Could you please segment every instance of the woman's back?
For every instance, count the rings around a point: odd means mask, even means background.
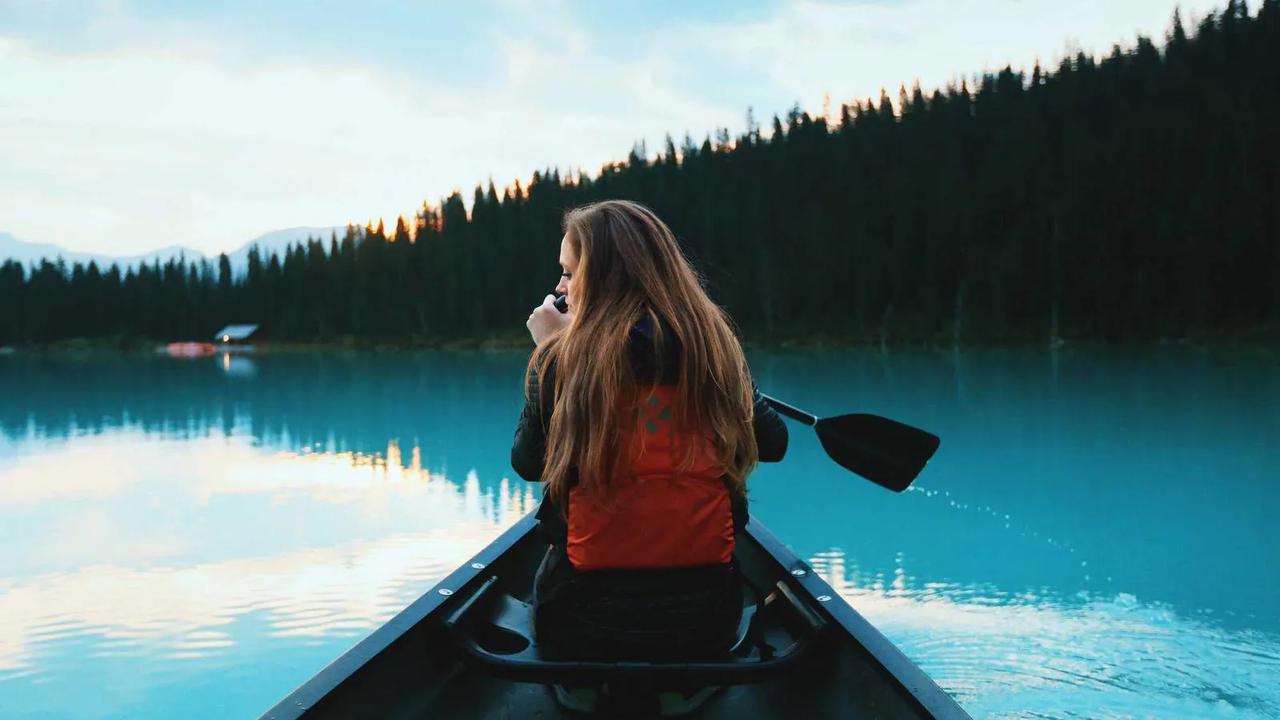
[[[567,323],[550,316],[549,301],[531,315],[529,327],[539,345],[530,364],[529,386],[512,453],[512,465],[524,479],[549,481],[539,513],[551,549],[540,570],[536,595],[540,643],[565,646],[568,654],[605,656],[700,655],[726,651],[741,610],[741,590],[732,559],[735,533],[748,519],[744,480],[756,460],[779,460],[786,449],[786,427],[754,390],[739,345],[721,311],[708,300],[666,226],[645,209],[630,203],[608,202],[574,211],[567,216],[560,263],[566,268],[561,285],[574,312]]]

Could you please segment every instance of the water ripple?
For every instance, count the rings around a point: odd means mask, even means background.
[[[1280,636],[1253,630],[1228,630],[1200,617],[1181,616],[1170,608],[1122,593],[1107,597],[1084,594],[1064,601],[1035,593],[993,594],[984,589],[934,582],[911,585],[902,574],[890,587],[879,581],[859,585],[857,569],[838,550],[817,554],[811,563],[848,600],[977,717],[1006,718],[1126,717],[1199,718],[1225,713],[1242,718],[1273,718],[1280,714]]]

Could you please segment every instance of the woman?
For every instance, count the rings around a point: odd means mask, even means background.
[[[709,299],[668,227],[647,208],[627,201],[604,201],[567,212],[560,252],[561,280],[556,290],[566,298],[569,312],[559,313],[550,294],[526,322],[537,347],[529,361],[526,401],[512,449],[512,465],[523,479],[548,483],[538,517],[551,546],[539,570],[535,591],[535,631],[546,652],[576,659],[690,659],[722,655],[733,643],[742,607],[741,582],[733,562],[734,538],[748,520],[745,480],[757,461],[778,461],[786,451],[787,428],[754,388],[740,345],[723,311]]]

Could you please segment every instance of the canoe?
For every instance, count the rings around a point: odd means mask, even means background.
[[[748,588],[739,645],[722,660],[678,663],[551,661],[540,656],[532,636],[529,600],[535,571],[547,547],[535,531],[538,522],[532,512],[413,603],[263,714],[262,720],[345,718],[582,718],[559,704],[551,685],[604,685],[608,694],[599,717],[651,717],[659,706],[655,697],[665,688],[720,687],[686,718],[970,718],[954,700],[753,517],[738,540],[736,555]]]

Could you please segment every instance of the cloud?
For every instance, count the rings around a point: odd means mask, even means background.
[[[62,244],[72,249],[127,254],[179,243],[208,252],[227,250],[270,229],[301,225],[332,225],[411,212],[422,203],[492,177],[501,185],[547,166],[596,170],[601,163],[622,157],[638,138],[656,147],[665,133],[702,135],[720,125],[740,130],[747,105],[761,117],[784,112],[794,100],[816,112],[826,91],[836,103],[920,78],[927,87],[943,84],[960,74],[1052,57],[1070,38],[1097,52],[1142,30],[1162,34],[1173,8],[1167,1],[1065,4],[1041,0],[1008,3],[909,0],[891,3],[796,2],[727,19],[629,20],[614,27],[575,4],[506,2],[486,13],[481,31],[449,35],[459,18],[434,26],[426,13],[404,19],[424,29],[420,37],[397,28],[395,52],[379,50],[377,38],[363,37],[337,47],[333,28],[313,47],[293,36],[269,47],[270,34],[253,27],[253,11],[240,18],[144,17],[107,2],[75,36],[84,47],[32,33],[0,37],[0,224],[21,239]],[[1195,0],[1189,11],[1213,8],[1219,3]],[[307,30],[327,17],[318,9]],[[441,64],[422,64],[425,52]]]
[[[255,68],[226,63],[202,54],[185,55],[168,48],[136,48],[77,55],[49,55],[9,38],[0,52],[0,143],[0,213],[19,238],[62,243],[80,249],[124,253],[181,243],[207,251],[225,250],[269,228],[300,224],[334,224],[413,211],[421,202],[493,176],[501,183],[545,166],[578,164],[590,169],[625,152],[648,128],[693,124],[717,111],[696,98],[673,93],[656,83],[650,61],[601,63],[580,33],[569,42],[555,45],[516,37],[499,38],[494,50],[504,59],[505,75],[487,87],[457,87],[426,78],[401,75],[381,67],[273,60]]]
[[[183,242],[205,250],[227,249],[265,230],[313,217],[337,225],[371,211],[410,210],[418,204],[425,177],[387,191],[383,171],[413,156],[406,139],[438,136],[446,118],[427,116],[416,99],[425,94],[419,83],[361,68],[344,69],[283,63],[254,69],[230,68],[205,59],[158,52],[52,57],[10,48],[0,58],[0,73],[10,79],[0,90],[0,157],[7,169],[0,172],[0,217],[26,219],[13,229],[18,236],[64,243],[71,237],[108,239],[94,249],[123,253]],[[443,89],[430,93],[438,107],[458,104]]]
[[[877,97],[882,86],[896,100],[898,86],[919,80],[925,89],[936,88],[986,70],[994,71],[1008,64],[1029,70],[1037,57],[1049,66],[1069,50],[1080,49],[1093,53],[1107,53],[1112,44],[1132,45],[1138,32],[1161,39],[1173,13],[1174,3],[1165,1],[1059,3],[1048,0],[993,2],[986,0],[904,0],[900,2],[847,3],[802,1],[785,4],[770,16],[750,21],[688,27],[670,44],[729,72],[736,67],[769,91],[772,105],[756,105],[759,113],[781,112],[793,100],[809,111],[820,111],[823,95],[829,92],[834,104],[856,98]],[[1181,3],[1184,14],[1218,9],[1219,0],[1196,0]]]

